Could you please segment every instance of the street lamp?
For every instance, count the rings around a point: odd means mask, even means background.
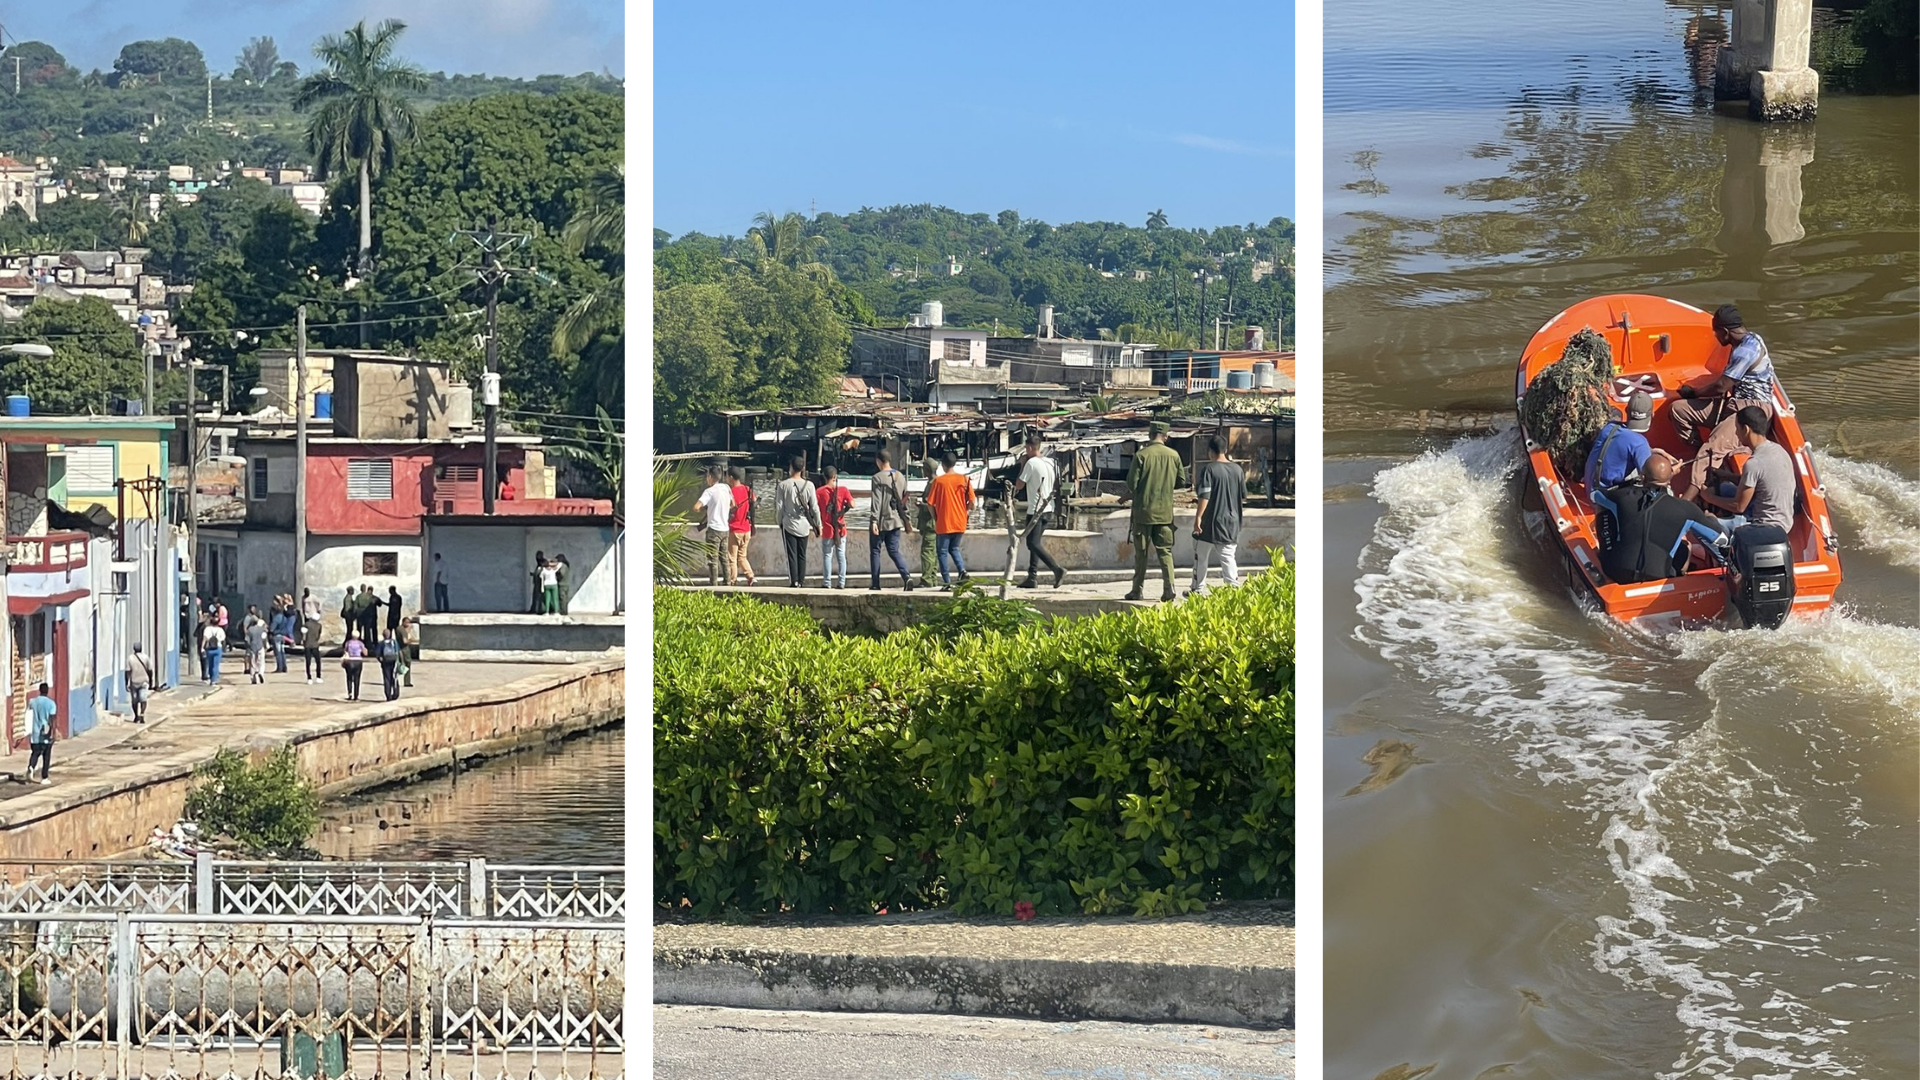
[[[51,347],[38,343],[24,342],[0,346],[0,351],[19,355],[43,358],[51,357],[54,351]]]

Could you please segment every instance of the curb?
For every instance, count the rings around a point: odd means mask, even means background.
[[[1283,967],[1162,964],[1115,960],[993,959],[973,957],[822,954],[766,949],[669,946],[654,949],[654,1002],[659,1004],[790,1010],[957,1014],[1033,1020],[1208,1024],[1266,1030],[1294,1027],[1294,972]]]

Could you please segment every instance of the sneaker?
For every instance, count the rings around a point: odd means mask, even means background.
[[[49,786],[51,782],[49,778],[43,777],[36,782],[40,786]]]

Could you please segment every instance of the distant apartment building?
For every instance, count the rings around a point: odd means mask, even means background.
[[[17,210],[25,214],[30,221],[37,221],[40,183],[45,172],[34,165],[23,163],[11,157],[0,156],[0,214]]]

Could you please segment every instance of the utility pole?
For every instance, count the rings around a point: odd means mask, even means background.
[[[296,309],[295,371],[296,386],[293,404],[296,416],[296,453],[294,487],[295,511],[295,592],[296,602],[304,601],[307,559],[307,469],[308,447],[306,354],[307,350],[307,307],[302,303]]]
[[[199,598],[197,531],[197,463],[198,455],[196,405],[196,385],[194,362],[189,355],[185,364],[188,381],[186,405],[187,414],[186,437],[187,479],[186,508],[189,555],[188,572],[189,588],[197,606]]]
[[[206,91],[206,119],[210,124],[213,120],[213,78],[210,71],[207,76]],[[16,67],[18,63],[18,58],[16,58]]]
[[[14,92],[16,98],[21,92],[21,58],[17,55],[13,57],[15,69]]]
[[[481,250],[481,263],[469,267],[486,290],[486,319],[485,370],[482,376],[482,400],[484,407],[484,465],[482,479],[483,513],[494,515],[499,479],[497,472],[500,389],[497,343],[497,304],[500,287],[512,274],[531,271],[531,267],[506,266],[499,257],[503,251],[524,248],[531,239],[528,233],[501,233],[490,215],[485,225],[457,233],[475,242]]]

